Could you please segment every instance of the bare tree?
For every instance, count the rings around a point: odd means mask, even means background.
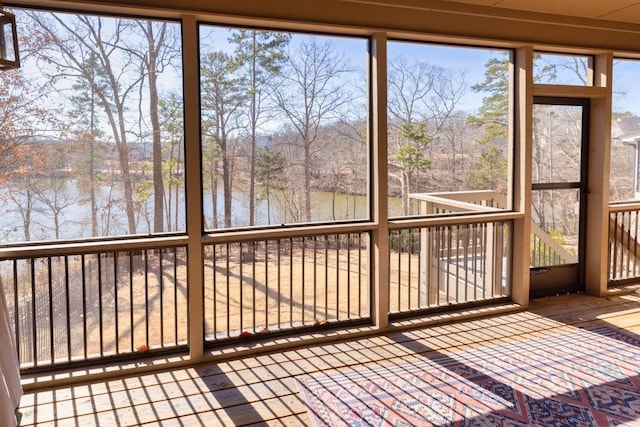
[[[154,207],[153,212],[153,229],[156,233],[165,231],[164,221],[164,190],[161,127],[159,109],[159,95],[158,78],[167,67],[174,65],[176,60],[180,58],[180,52],[177,46],[178,38],[173,34],[172,27],[167,22],[135,21],[137,30],[141,33],[144,42],[139,48],[131,47],[126,49],[132,56],[138,58],[140,66],[140,74],[146,79],[149,98],[149,119],[151,127],[152,141],[152,166]]]
[[[440,141],[445,147],[448,160],[443,166],[444,172],[449,178],[447,185],[451,189],[460,184],[464,184],[464,178],[467,173],[466,168],[469,156],[473,148],[473,144],[475,129],[466,125],[467,115],[462,112],[455,112],[445,124],[438,135]]]
[[[203,123],[210,125],[203,129],[204,139],[213,137],[219,148],[219,154],[222,164],[222,173],[224,196],[224,217],[225,227],[231,227],[233,179],[235,154],[234,143],[237,139],[238,119],[242,105],[246,102],[246,92],[243,79],[234,75],[237,66],[230,55],[222,52],[212,52],[202,57],[201,68],[201,79],[202,95],[201,99],[202,111],[204,118]],[[214,199],[217,194],[213,194]]]
[[[14,211],[18,213],[21,219],[21,227],[23,231],[24,241],[31,241],[32,235],[31,227],[33,220],[34,205],[36,201],[33,189],[34,185],[33,181],[35,178],[29,175],[23,175],[13,179],[11,184],[7,187],[7,191],[3,196],[4,201],[14,205],[14,209],[8,208],[7,212]]]
[[[64,220],[63,211],[77,204],[77,198],[68,196],[68,182],[64,178],[52,177],[48,177],[40,181],[33,191],[35,198],[39,203],[41,207],[35,210],[48,219],[47,223],[40,225],[45,229],[53,228],[54,238],[57,240],[61,238],[61,232],[65,225],[68,225],[72,222]],[[53,220],[53,225],[52,227],[49,220]]]
[[[466,71],[456,71],[417,60],[410,61],[401,56],[393,58],[389,63],[389,73],[388,84],[389,96],[388,105],[391,127],[400,130],[402,123],[415,123],[424,122],[428,131],[432,136],[439,132],[442,127],[454,112],[467,91]]]
[[[289,53],[287,62],[283,68],[282,76],[277,83],[277,88],[274,92],[277,104],[297,133],[297,137],[293,144],[302,151],[302,166],[304,178],[304,210],[306,221],[312,221],[311,196],[313,161],[327,143],[318,137],[320,127],[332,120],[337,120],[342,109],[348,104],[352,97],[345,85],[344,77],[350,72],[344,57],[336,52],[332,43],[320,41],[316,36],[303,41]]]
[[[179,230],[179,226],[180,196],[183,192],[184,180],[184,155],[183,151],[184,139],[184,120],[182,112],[182,101],[177,94],[170,94],[167,98],[159,101],[160,126],[161,124],[164,157],[163,158],[163,174],[165,177],[168,188],[164,193],[164,198],[167,227],[167,231],[175,231]]]
[[[0,202],[4,203],[8,212],[13,211],[20,215],[20,227],[25,241],[31,240],[34,208],[36,202],[34,190],[37,183],[37,179],[46,168],[47,157],[35,141],[44,137],[53,128],[59,129],[59,110],[53,105],[46,105],[48,93],[34,80],[26,75],[23,69],[0,73],[0,187],[5,189],[0,195]]]
[[[390,151],[390,175],[400,182],[405,216],[411,213],[408,195],[420,175],[431,169],[432,159],[432,142],[435,136],[442,132],[454,115],[457,107],[467,90],[464,71],[455,71],[417,60],[410,61],[401,56],[389,60],[388,92],[389,130],[392,135],[388,140],[396,142]]]
[[[84,79],[92,86],[99,106],[104,114],[118,151],[118,157],[124,192],[125,209],[129,233],[136,233],[136,223],[133,194],[134,190],[132,175],[130,171],[130,154],[129,140],[130,132],[126,116],[127,109],[132,105],[136,91],[142,83],[144,76],[140,73],[137,65],[124,48],[130,41],[132,21],[123,19],[107,20],[99,16],[48,14],[51,19],[46,19],[44,14],[37,12],[28,12],[38,31],[36,36],[44,40],[43,48],[34,54],[47,65],[42,67],[49,72],[52,83],[69,79]],[[94,58],[101,72],[97,73],[92,67],[87,67],[90,58]]]
[[[280,73],[282,64],[286,58],[284,49],[289,42],[291,35],[284,33],[250,30],[235,31],[229,41],[236,45],[235,54],[235,59],[248,81],[248,124],[251,142],[249,181],[249,226],[255,225],[256,180],[257,144],[257,132],[262,123],[266,112],[265,103],[270,81]]]

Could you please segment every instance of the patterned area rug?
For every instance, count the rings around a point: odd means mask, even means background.
[[[443,355],[433,351],[434,356],[415,356],[397,363],[386,362],[312,374],[298,378],[298,384],[314,426],[572,426],[640,426],[640,339],[608,327],[573,329],[532,339],[526,339],[505,345],[486,346],[468,351]]]

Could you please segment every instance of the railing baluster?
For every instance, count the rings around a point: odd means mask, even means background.
[[[442,275],[442,264],[441,260],[442,256],[442,244],[444,236],[444,227],[439,225],[436,229],[436,238],[435,261],[435,271],[436,280],[435,293],[436,297],[435,299],[435,303],[438,307],[441,303],[441,299]]]
[[[626,251],[624,244],[624,211],[620,215],[619,228],[620,226],[620,240],[621,246],[620,244],[619,259],[619,275],[622,277],[628,277],[624,269],[624,259]]]
[[[149,263],[148,256],[149,258],[148,250],[143,250],[144,274],[144,288],[145,310],[145,345],[148,349],[151,345],[149,337],[149,318],[150,314],[149,309]]]
[[[618,262],[618,250],[623,251],[622,244],[618,238],[619,228],[619,221],[620,213],[616,213],[614,223],[614,240],[616,243],[616,247],[614,253],[614,258],[613,262],[614,268],[614,275],[613,279],[618,278],[621,274],[620,268]],[[617,248],[620,247],[620,249]]]
[[[626,235],[626,247],[627,249],[623,255],[623,264],[627,264],[623,268],[627,277],[630,273],[630,263],[631,243],[630,217],[630,212],[624,212],[622,221],[623,225],[623,243]]]
[[[346,309],[347,315],[347,319],[352,319],[351,308],[351,237],[351,233],[346,235],[347,253],[347,311]]]
[[[328,267],[329,261],[329,254],[328,250],[329,244],[328,238],[329,239],[328,235],[324,235],[324,250],[325,272],[324,288],[325,302],[324,300],[325,313],[324,320],[327,321],[329,320],[328,310],[329,304],[329,295],[328,297],[329,289],[328,283],[329,277],[329,271]]]
[[[240,325],[239,330],[241,334],[244,330],[244,309],[245,311],[244,302],[244,282],[243,259],[242,261],[243,253],[243,244],[241,241],[239,244],[239,278],[238,282],[239,284],[239,319]]]
[[[133,254],[132,250],[127,252],[129,262],[128,273],[129,278],[128,282],[129,286],[129,308],[130,338],[130,350],[132,353],[135,349],[135,330],[134,307],[134,288],[133,283],[134,263]]]
[[[165,290],[164,279],[164,261],[163,250],[161,247],[158,251],[158,282],[160,322],[160,347],[165,347],[164,326],[165,311],[164,294]]]
[[[318,261],[317,256],[318,244],[317,240],[317,236],[313,236],[312,240],[313,244],[313,304],[313,317],[312,319],[314,323],[318,321],[317,302],[318,295],[317,288],[318,271],[317,268]]]
[[[483,288],[482,298],[484,299],[488,298],[487,293],[487,289],[490,283],[489,278],[489,270],[488,266],[492,259],[493,255],[489,254],[488,233],[488,224],[484,222],[481,226],[481,230],[482,232],[481,236],[483,243],[483,253],[485,254],[483,258],[482,266],[483,272],[482,270],[483,283],[482,290]]]
[[[217,340],[218,332],[218,324],[217,320],[218,314],[218,303],[217,299],[218,297],[217,274],[216,268],[217,264],[217,252],[218,247],[214,244],[207,247],[211,253],[212,265],[212,277],[211,281],[212,289],[212,304],[211,308],[212,322],[212,336],[214,340]]]
[[[305,268],[306,260],[305,254],[306,244],[306,238],[303,236],[301,239],[301,247],[302,245],[301,252],[301,280],[300,278],[301,286],[301,324],[305,326],[305,314],[306,310],[305,299],[305,286],[306,278],[305,274],[306,272]],[[293,299],[290,303],[293,304]],[[292,285],[293,288],[293,282]]]
[[[113,256],[113,260],[114,294],[114,310],[115,314],[114,318],[115,328],[115,347],[116,355],[120,353],[119,341],[120,341],[119,323],[119,319],[118,288],[118,253],[114,251]]]
[[[540,238],[537,238],[538,244],[537,243],[538,258],[538,262],[537,266],[542,267],[546,266],[545,260],[544,260],[546,253],[546,249],[543,242],[542,242]]]
[[[254,242],[250,245],[251,251],[252,273],[252,329],[254,333],[257,332],[256,325],[256,313],[257,309],[256,302],[256,243]]]
[[[293,271],[294,267],[293,258],[294,246],[293,242],[294,242],[293,238],[289,238],[289,281],[288,279],[289,287],[289,327],[293,327],[293,293],[294,273]]]
[[[277,271],[277,328],[280,329],[282,324],[281,317],[281,294],[282,296],[281,287],[281,239],[277,239]]]
[[[99,254],[97,258],[98,268],[98,298],[99,308],[98,312],[99,320],[99,353],[101,357],[104,356],[104,342],[103,307],[103,303],[102,272],[102,258],[104,254]]]
[[[47,279],[48,301],[49,330],[49,350],[50,362],[52,365],[55,361],[55,352],[54,346],[55,340],[54,333],[55,333],[54,326],[53,296],[54,290],[53,278],[52,265],[52,258],[47,256]]]
[[[459,264],[460,250],[460,229],[458,225],[453,225],[451,229],[455,230],[455,237],[454,241],[456,242],[455,250],[453,267],[455,270],[455,302],[457,305],[460,301],[460,268]]]
[[[65,304],[66,321],[67,355],[67,361],[71,361],[72,353],[71,334],[72,334],[71,330],[70,299],[69,272],[69,257],[65,255],[63,258],[64,260],[65,289],[65,297],[66,301]]]
[[[12,261],[13,274],[14,304],[15,332],[17,348],[17,356],[21,364],[24,360],[22,359],[24,352],[22,348],[22,335],[20,332],[20,312],[18,278],[18,263],[17,259]]]
[[[231,330],[230,317],[230,291],[231,293],[230,284],[230,244],[226,242],[226,254],[225,258],[226,266],[226,275],[225,273],[226,281],[226,311],[225,309],[226,317],[226,329],[227,337],[230,337]]]
[[[409,240],[408,244],[407,265],[407,275],[408,279],[407,288],[408,295],[407,300],[408,300],[407,304],[409,309],[413,308],[412,301],[412,295],[411,291],[412,281],[411,279],[412,275],[412,265],[413,239],[413,235],[412,230],[406,230],[408,231],[407,235]]]
[[[178,285],[177,262],[177,249],[172,247],[173,255],[173,259],[172,261],[173,265],[173,269],[172,273],[173,277],[173,314],[174,320],[173,324],[174,330],[174,337],[173,344],[177,346],[178,344],[178,294],[177,289]]]
[[[269,310],[270,312],[269,305],[269,241],[264,239],[264,256],[265,260],[264,264],[265,272],[264,276],[265,288],[265,307],[264,312],[265,318],[265,322],[264,327],[266,332],[269,328]]]
[[[33,366],[36,367],[38,366],[38,347],[37,343],[38,339],[36,319],[35,317],[36,313],[36,294],[35,271],[35,259],[31,258],[30,261],[31,297],[31,322],[32,330],[33,362]]]
[[[469,254],[469,243],[470,245],[469,236],[469,225],[465,224],[463,227],[463,253],[464,277],[464,298],[465,302],[469,300],[468,292],[469,284],[468,275],[469,277],[469,258],[468,260]]]
[[[446,289],[446,303],[449,303],[451,298],[450,292],[451,288],[451,270],[450,272],[452,254],[451,250],[452,244],[452,226],[446,226],[445,231],[446,231],[447,245],[447,249],[446,272],[446,279],[445,283]]]
[[[633,270],[631,274],[634,276],[638,274],[638,211],[628,214],[633,216],[635,226],[635,230],[633,236]]]
[[[362,233],[358,233],[358,317],[362,317]]]
[[[336,251],[336,275],[335,279],[336,291],[336,320],[341,320],[340,313],[340,267],[339,269],[340,263],[340,253],[339,255],[340,247],[340,241],[338,235],[333,235],[335,241]]]
[[[397,280],[398,286],[397,305],[398,311],[402,310],[401,295],[402,297],[402,285],[401,287],[402,282],[401,278],[402,268],[401,256],[402,250],[402,231],[400,230],[396,233],[397,239],[397,254],[398,258],[397,262],[398,270],[398,275]]]
[[[84,359],[87,359],[88,353],[88,346],[87,337],[88,333],[87,328],[87,313],[86,306],[87,302],[86,293],[86,258],[84,254],[81,255],[82,293],[82,308],[83,330],[83,353]]]

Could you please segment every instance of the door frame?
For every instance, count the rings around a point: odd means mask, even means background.
[[[574,264],[567,264],[547,267],[529,268],[530,280],[529,297],[532,298],[565,293],[585,291],[586,262],[587,215],[588,191],[589,140],[591,100],[587,98],[583,98],[556,96],[534,96],[532,105],[582,106],[581,122],[582,121],[580,140],[581,140],[580,182],[556,183],[531,183],[530,192],[547,189],[577,189],[579,196],[579,205],[578,262]]]

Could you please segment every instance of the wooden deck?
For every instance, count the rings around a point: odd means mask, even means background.
[[[372,364],[382,361],[399,361],[410,356],[435,351],[444,353],[469,347],[547,333],[558,330],[600,324],[608,324],[640,335],[640,293],[617,293],[602,299],[585,295],[569,295],[533,300],[529,310],[424,328],[400,331],[384,335],[301,348],[220,363],[209,363],[188,368],[58,388],[51,390],[27,393],[20,402],[21,426],[89,426],[93,425],[114,426],[145,425],[179,426],[252,425],[309,425],[305,406],[298,393],[295,377],[302,374],[348,366]]]

